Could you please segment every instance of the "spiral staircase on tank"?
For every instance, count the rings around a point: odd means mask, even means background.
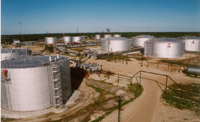
[[[56,62],[52,62],[51,66],[52,70],[52,83],[53,99],[53,105],[56,107],[60,107],[58,106],[62,105],[62,92],[61,81],[60,76],[61,78],[60,73],[60,68],[58,63]]]

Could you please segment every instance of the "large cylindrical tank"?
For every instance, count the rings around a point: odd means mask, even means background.
[[[74,36],[76,37],[72,37],[72,42],[75,43],[82,43],[83,41],[83,37],[81,36]]]
[[[64,36],[63,38],[62,36],[63,43],[66,45],[70,43],[71,41],[71,37],[69,36]]]
[[[31,55],[31,51],[29,49],[25,48],[2,48],[1,51],[1,61],[6,60],[18,58],[29,56]]]
[[[142,35],[138,36],[132,37],[132,45],[135,47],[144,47],[144,43],[149,40],[155,38],[153,36],[147,35]]]
[[[113,37],[120,37],[122,36],[118,34],[114,34]]]
[[[110,38],[113,37],[109,34],[106,34],[105,33],[104,38]]]
[[[101,38],[101,37],[98,33],[96,36],[95,34],[95,39],[98,40],[102,39]]]
[[[2,77],[1,84],[2,89],[1,96],[2,94],[1,101],[1,105],[3,109],[14,111],[31,111],[43,109],[50,107],[60,105],[65,103],[71,93],[70,71],[69,64],[67,58],[61,57],[58,61],[55,56],[36,56],[34,57],[30,57],[13,60],[8,60],[2,61],[1,76]]]
[[[154,57],[165,58],[174,58],[183,57],[184,53],[185,43],[183,41],[171,38],[156,38],[158,39],[153,39],[149,41],[145,42],[145,45],[144,52],[146,56]]]
[[[101,40],[101,50],[104,51],[108,52],[109,49],[109,52],[126,51],[131,49],[131,47],[129,39],[121,37],[112,37],[110,38],[105,38]]]
[[[45,42],[47,45],[54,44],[56,43],[57,39],[56,37],[45,37]]]
[[[189,37],[183,37],[183,39],[185,43],[185,51],[198,52],[200,52],[200,37],[193,37],[187,36]]]

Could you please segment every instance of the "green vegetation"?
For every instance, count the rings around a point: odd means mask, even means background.
[[[200,84],[188,84],[186,85],[180,84],[178,85],[185,89],[188,89],[183,91],[176,85],[174,84],[170,86],[169,87],[165,94],[164,92],[162,95],[162,97],[168,104],[180,109],[188,109],[193,111],[197,113],[198,114],[200,114]]]
[[[143,92],[143,88],[141,84],[137,83],[135,83],[133,84],[128,86],[129,93],[130,92],[134,94],[135,98],[139,97],[142,93]]]
[[[184,60],[160,60],[160,62],[165,63],[179,65],[186,65],[184,62]]]
[[[2,39],[1,43],[3,43],[7,42],[12,43],[13,39],[16,39],[22,41],[38,41],[40,39],[44,40],[45,37],[51,37],[51,36],[59,38],[59,37],[66,36],[80,36],[84,35],[86,36],[93,37],[97,34],[99,34],[103,37],[104,34],[108,34],[108,33],[65,33],[46,33],[44,34],[24,34],[23,37],[23,39],[21,35],[1,35]],[[200,36],[200,33],[198,32],[111,32],[113,33],[109,33],[110,34],[119,34],[123,37],[127,37],[128,38],[139,35],[151,35],[157,37],[172,37],[189,36],[187,35],[194,36]]]

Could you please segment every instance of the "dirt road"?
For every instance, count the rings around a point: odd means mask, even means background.
[[[142,84],[144,88],[144,91],[142,95],[137,99],[133,102],[125,106],[123,111],[121,111],[121,121],[124,122],[150,122],[152,119],[155,113],[155,111],[158,107],[159,110],[159,107],[157,103],[159,102],[160,96],[161,91],[157,88],[157,85],[153,82],[148,82],[147,80],[142,83]],[[103,120],[103,122],[116,122],[117,120],[117,111],[115,111]]]
[[[165,106],[163,101],[161,98],[162,91],[161,90],[156,83],[150,80],[142,79],[142,84],[144,88],[144,91],[141,96],[132,102],[125,106],[124,106],[122,111],[121,112],[121,122],[183,122],[185,121],[196,122],[200,121],[200,117],[196,115],[195,114],[194,112],[187,110],[180,110],[166,105]],[[200,83],[200,79],[192,78],[188,77],[183,74],[176,72],[168,72],[156,69],[155,69],[140,67],[138,63],[136,62],[132,62],[127,65],[126,64],[110,62],[99,60],[94,61],[90,60],[90,62],[97,62],[103,65],[103,68],[108,70],[109,69],[115,73],[132,75],[136,73],[137,71],[142,70],[155,72],[163,74],[167,74],[179,83]],[[105,118],[104,118],[102,122],[117,122],[118,116],[117,111],[115,111],[109,115]],[[148,74],[144,74],[143,77],[153,79],[155,79],[160,82],[165,83],[165,81],[164,77],[157,76]]]

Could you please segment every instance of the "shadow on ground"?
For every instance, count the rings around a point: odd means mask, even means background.
[[[76,68],[70,68],[71,78],[71,82],[72,92],[74,92],[74,90],[77,90],[81,84],[83,80],[83,78],[84,78],[86,73],[88,73],[86,71],[78,67],[74,67]]]

